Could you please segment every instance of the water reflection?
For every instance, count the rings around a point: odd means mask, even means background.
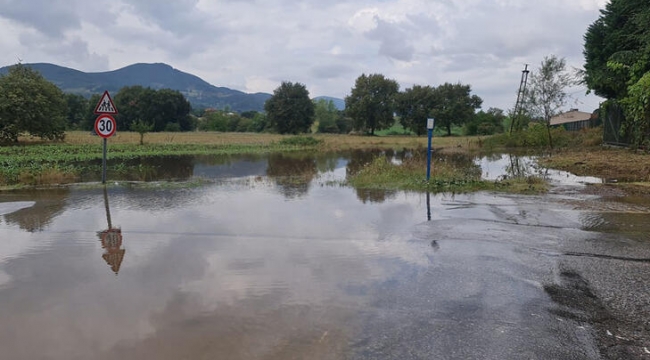
[[[125,249],[122,248],[123,238],[121,228],[117,228],[113,227],[110,210],[108,194],[106,186],[104,186],[103,191],[105,208],[108,228],[102,231],[98,231],[97,235],[101,241],[102,247],[105,251],[102,257],[110,267],[113,272],[118,275],[122,263],[125,255]]]
[[[49,216],[39,216],[41,227],[15,225],[24,222],[13,212],[11,222],[0,223],[0,333],[0,346],[6,359],[140,359],[217,358],[242,359],[339,358],[380,358],[383,344],[393,344],[407,350],[437,348],[436,340],[448,333],[466,334],[461,318],[485,315],[483,321],[529,311],[511,300],[524,298],[523,304],[541,300],[538,288],[529,284],[528,276],[536,270],[526,268],[526,247],[513,246],[534,236],[533,247],[543,247],[547,237],[559,239],[578,236],[572,227],[567,234],[556,226],[565,215],[550,210],[552,201],[481,193],[456,196],[393,192],[360,192],[341,186],[312,186],[320,171],[334,172],[344,180],[348,162],[362,163],[350,154],[252,157],[239,163],[231,158],[211,167],[208,159],[194,160],[210,176],[263,176],[268,170],[271,186],[258,186],[242,181],[209,183],[197,188],[140,188],[128,185],[101,190],[97,188],[27,192],[20,196],[0,194],[0,201],[35,201],[35,208],[50,208]],[[286,178],[295,178],[308,186],[299,190],[300,201],[286,201],[286,196],[296,196]],[[125,256],[123,233],[113,222],[115,218],[130,234],[128,266],[123,267]],[[493,302],[468,314],[468,299],[481,303],[483,294]],[[443,159],[469,165],[469,173],[477,170],[467,157],[454,156]],[[409,155],[399,152],[392,155],[394,161]],[[423,337],[434,324],[439,332]],[[457,350],[457,341],[440,351]],[[540,233],[539,222],[553,224]],[[422,313],[437,323],[422,323]],[[490,323],[479,336],[497,327]],[[408,358],[405,350],[393,357]],[[505,318],[514,325],[519,319]],[[535,223],[532,229],[522,224]],[[425,202],[427,221],[423,220]]]
[[[35,205],[4,215],[4,218],[7,223],[17,225],[22,229],[29,232],[36,232],[41,231],[51,223],[53,219],[60,215],[64,210],[69,193],[69,189],[53,189],[48,190],[22,191],[3,196],[4,199],[10,201],[33,201]]]
[[[311,182],[318,173],[315,160],[312,155],[292,154],[287,154],[278,153],[269,155],[268,162],[267,175],[277,184],[282,194],[291,199],[303,196],[308,193]]]
[[[193,175],[194,164],[195,156],[147,156],[130,159],[126,159],[108,162],[107,178],[111,180],[130,181],[148,181],[167,180],[180,181],[190,179]],[[83,168],[88,169],[80,175],[81,182],[99,181],[101,178],[101,161],[94,161],[96,162],[84,163]]]

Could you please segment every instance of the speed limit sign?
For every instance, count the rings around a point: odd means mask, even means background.
[[[96,119],[94,128],[96,133],[101,137],[106,139],[110,137],[115,134],[116,128],[116,121],[111,115],[103,114]]]

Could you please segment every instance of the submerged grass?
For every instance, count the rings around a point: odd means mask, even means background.
[[[417,155],[398,164],[392,163],[384,156],[379,156],[347,180],[354,188],[365,189],[402,190],[463,193],[483,190],[490,191],[500,191],[518,193],[536,193],[545,192],[548,188],[547,182],[540,178],[531,176],[522,178],[513,178],[495,181],[481,180],[481,168],[472,164],[459,165],[443,159],[435,163],[432,169],[430,181],[426,181],[423,171],[426,167],[426,157]]]
[[[130,132],[119,132],[108,140],[108,158],[110,162],[123,161],[145,157],[191,155],[213,155],[262,154],[274,152],[319,151],[338,151],[354,149],[382,148],[387,149],[420,148],[426,146],[426,137],[404,136],[379,137],[336,135],[293,136],[272,134],[200,132],[184,133],[146,133],[144,145],[140,145],[139,134]],[[30,138],[21,138],[18,145],[0,146],[0,185],[5,187],[20,184],[29,186],[68,183],[78,181],[80,174],[90,167],[89,163],[102,159],[102,139],[87,132],[67,132],[64,142],[45,142]],[[436,138],[433,143],[440,148],[470,148],[476,146],[475,139],[467,138]],[[132,172],[134,169],[120,169],[119,163],[109,168],[109,172]],[[137,178],[146,179],[146,170],[136,169],[142,175]]]

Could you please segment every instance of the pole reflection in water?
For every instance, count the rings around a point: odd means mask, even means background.
[[[99,231],[98,236],[102,244],[102,247],[105,251],[102,257],[111,268],[111,269],[117,276],[125,254],[125,249],[122,248],[123,237],[120,228],[113,228],[110,212],[107,190],[105,185],[103,190],[104,194],[104,199],[108,228],[107,230]]]
[[[431,215],[430,198],[430,193],[428,192],[426,193],[426,197],[427,215],[427,220],[430,221],[431,221]]]

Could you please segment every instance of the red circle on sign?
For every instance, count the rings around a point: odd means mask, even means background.
[[[116,120],[110,115],[104,114],[97,117],[94,128],[97,135],[103,138],[108,138],[115,134],[116,128]]]

